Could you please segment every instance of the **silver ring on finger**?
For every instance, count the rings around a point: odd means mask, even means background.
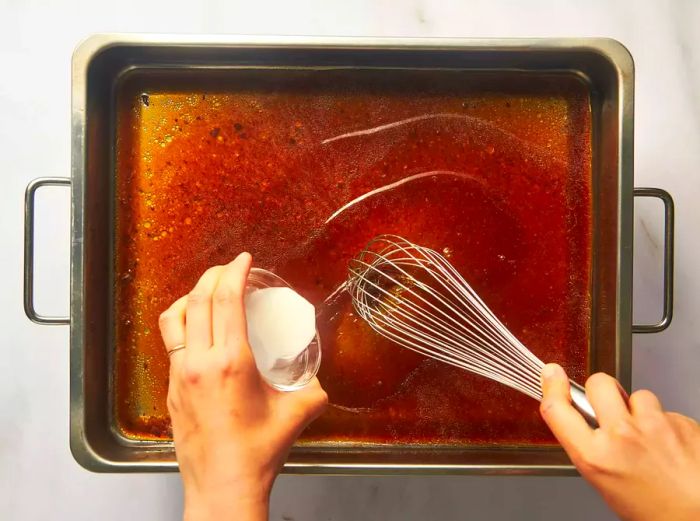
[[[185,344],[180,344],[168,350],[168,356],[171,356],[174,352],[179,351],[186,348]]]

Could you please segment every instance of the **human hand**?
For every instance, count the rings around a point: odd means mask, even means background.
[[[700,426],[692,419],[673,412],[665,412],[656,396],[647,390],[635,391],[627,403],[621,394],[616,380],[602,372],[591,376],[586,383],[586,393],[596,413],[600,427],[593,430],[571,404],[569,396],[569,381],[562,368],[555,364],[548,364],[543,371],[543,398],[540,409],[542,416],[579,471],[601,494],[610,507],[622,518],[629,521],[655,521],[659,520],[680,521],[700,519]]]
[[[174,443],[185,492],[185,519],[222,519],[256,520],[267,519],[269,495],[274,480],[285,460],[291,446],[305,426],[321,413],[327,401],[327,396],[315,378],[303,389],[288,393],[275,390],[264,381],[258,371],[248,342],[243,298],[251,261],[250,254],[242,253],[230,264],[207,270],[190,293],[178,300],[161,315],[159,323],[163,341],[170,354],[170,377],[167,404],[172,420]],[[171,349],[184,344],[188,347],[170,353]]]

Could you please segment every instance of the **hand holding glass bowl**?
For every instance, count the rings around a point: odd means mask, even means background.
[[[213,267],[206,271],[189,294],[179,299],[162,314],[159,323],[165,347],[170,353],[170,373],[167,403],[172,422],[175,448],[185,491],[185,519],[216,519],[228,517],[235,511],[240,519],[267,519],[269,494],[275,478],[286,459],[291,446],[305,427],[323,411],[327,398],[314,374],[318,368],[320,352],[315,330],[312,306],[288,291],[281,292],[283,303],[275,297],[252,311],[253,323],[247,323],[245,309],[255,302],[266,288],[286,288],[285,282],[266,271],[250,270],[251,256],[245,252],[227,265]],[[269,337],[263,339],[255,354],[246,337],[246,328],[254,330],[266,324],[266,312],[274,308],[284,311],[285,304],[306,307],[306,326],[311,319],[312,340],[292,350],[286,338],[281,352],[278,345],[268,348]],[[300,317],[298,311],[289,307],[287,316],[274,316],[273,333],[285,334],[289,327],[284,325]],[[261,374],[256,366],[262,367],[265,374]]]

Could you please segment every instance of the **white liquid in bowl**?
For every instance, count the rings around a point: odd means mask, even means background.
[[[253,267],[249,276],[245,299],[248,337],[258,370],[268,383],[279,390],[295,390],[307,384],[317,374],[321,355],[320,343],[315,324],[315,311],[314,306],[291,288],[283,279],[268,271]]]

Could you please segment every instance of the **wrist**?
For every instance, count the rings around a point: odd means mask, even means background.
[[[235,520],[240,521],[264,521],[268,520],[269,502],[269,495],[262,497],[255,497],[248,495],[241,495],[233,490],[223,493],[208,493],[194,497],[185,497],[184,520],[189,521]]]

